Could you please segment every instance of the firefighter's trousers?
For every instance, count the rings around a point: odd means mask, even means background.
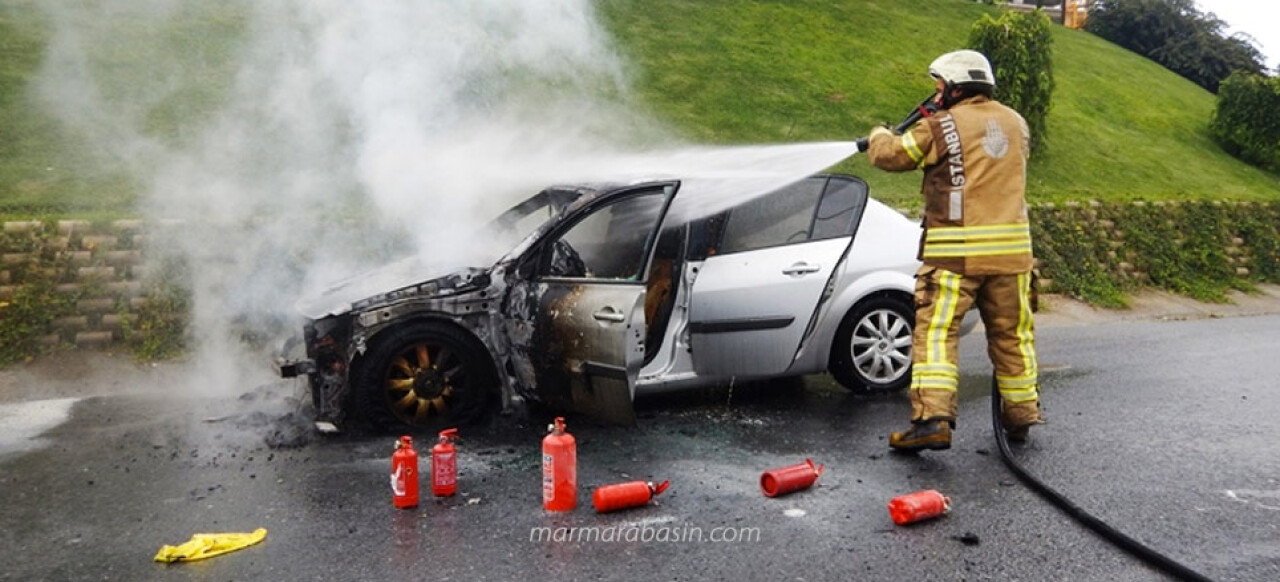
[[[966,312],[976,304],[986,329],[989,356],[994,368],[1007,426],[1028,424],[1039,420],[1037,362],[1034,339],[1032,281],[1031,272],[1003,275],[962,275],[927,265],[919,270],[915,287],[916,321],[913,336],[913,360],[912,381],[909,394],[912,407],[912,421],[947,420],[954,424],[957,410],[958,360],[957,350],[960,324]]]

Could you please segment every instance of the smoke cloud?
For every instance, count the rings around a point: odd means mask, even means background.
[[[245,329],[270,329],[293,316],[292,303],[303,293],[406,253],[439,256],[467,251],[481,245],[472,232],[503,208],[551,183],[702,172],[701,197],[686,212],[709,212],[744,194],[743,180],[755,181],[757,194],[831,165],[854,151],[850,143],[805,147],[682,150],[670,131],[630,106],[627,68],[598,22],[591,0],[389,0],[373,2],[338,0],[285,0],[194,3],[187,0],[41,0],[54,31],[38,83],[39,98],[100,151],[106,164],[127,169],[144,188],[138,211],[152,218],[181,220],[164,247],[183,256],[192,267],[200,382],[214,388],[267,380],[269,359],[244,348],[238,338]]]

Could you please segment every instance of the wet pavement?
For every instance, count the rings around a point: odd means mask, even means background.
[[[459,446],[459,495],[406,510],[392,509],[387,479],[393,436],[354,433],[324,438],[310,431],[298,384],[280,383],[235,389],[223,396],[193,396],[173,389],[174,369],[135,369],[136,376],[104,387],[91,378],[50,383],[48,398],[75,398],[68,421],[39,435],[0,430],[0,580],[344,580],[405,579],[473,580],[622,578],[642,575],[656,579],[927,580],[1161,580],[1166,578],[1095,536],[1026,489],[1002,464],[990,428],[989,370],[980,336],[962,341],[962,411],[952,451],[911,456],[889,454],[884,435],[906,424],[906,396],[852,396],[825,376],[641,398],[637,428],[610,427],[571,415],[568,429],[578,438],[579,508],[554,516],[541,511],[539,443],[549,419],[505,419],[487,432],[464,434]],[[1014,450],[1029,470],[1107,522],[1215,580],[1280,580],[1280,422],[1280,394],[1276,390],[1280,315],[1042,327],[1039,337],[1047,425],[1036,429],[1031,443]],[[150,561],[161,544],[178,544],[198,532],[251,531],[260,526],[270,530],[263,544],[203,562],[165,565]],[[589,505],[594,486],[635,479],[673,482],[651,507],[598,516]],[[907,527],[893,525],[885,508],[893,496],[931,487],[953,498],[954,509],[947,517]],[[816,488],[771,500],[759,492],[760,472],[807,459],[827,465]],[[11,374],[2,411],[40,398],[40,388],[15,382]]]

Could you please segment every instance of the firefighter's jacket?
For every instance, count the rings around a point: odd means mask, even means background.
[[[987,275],[1020,273],[1032,270],[1032,248],[1025,197],[1026,162],[1029,151],[1029,132],[1025,120],[1015,111],[984,96],[971,97],[920,121],[909,131],[899,137],[884,129],[871,133],[868,152],[872,164],[884,170],[897,171],[924,169],[922,189],[925,205],[919,258],[923,263],[963,275]]]

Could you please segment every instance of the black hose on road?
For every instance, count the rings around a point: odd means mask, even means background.
[[[1117,530],[1084,510],[1070,500],[1029,473],[1014,459],[1004,431],[1001,424],[1001,400],[994,375],[992,381],[992,408],[993,428],[1003,461],[1012,472],[1025,484],[1068,515],[1110,542],[1140,559],[1170,575],[1183,580],[1210,582],[1209,578],[1199,573]]]

